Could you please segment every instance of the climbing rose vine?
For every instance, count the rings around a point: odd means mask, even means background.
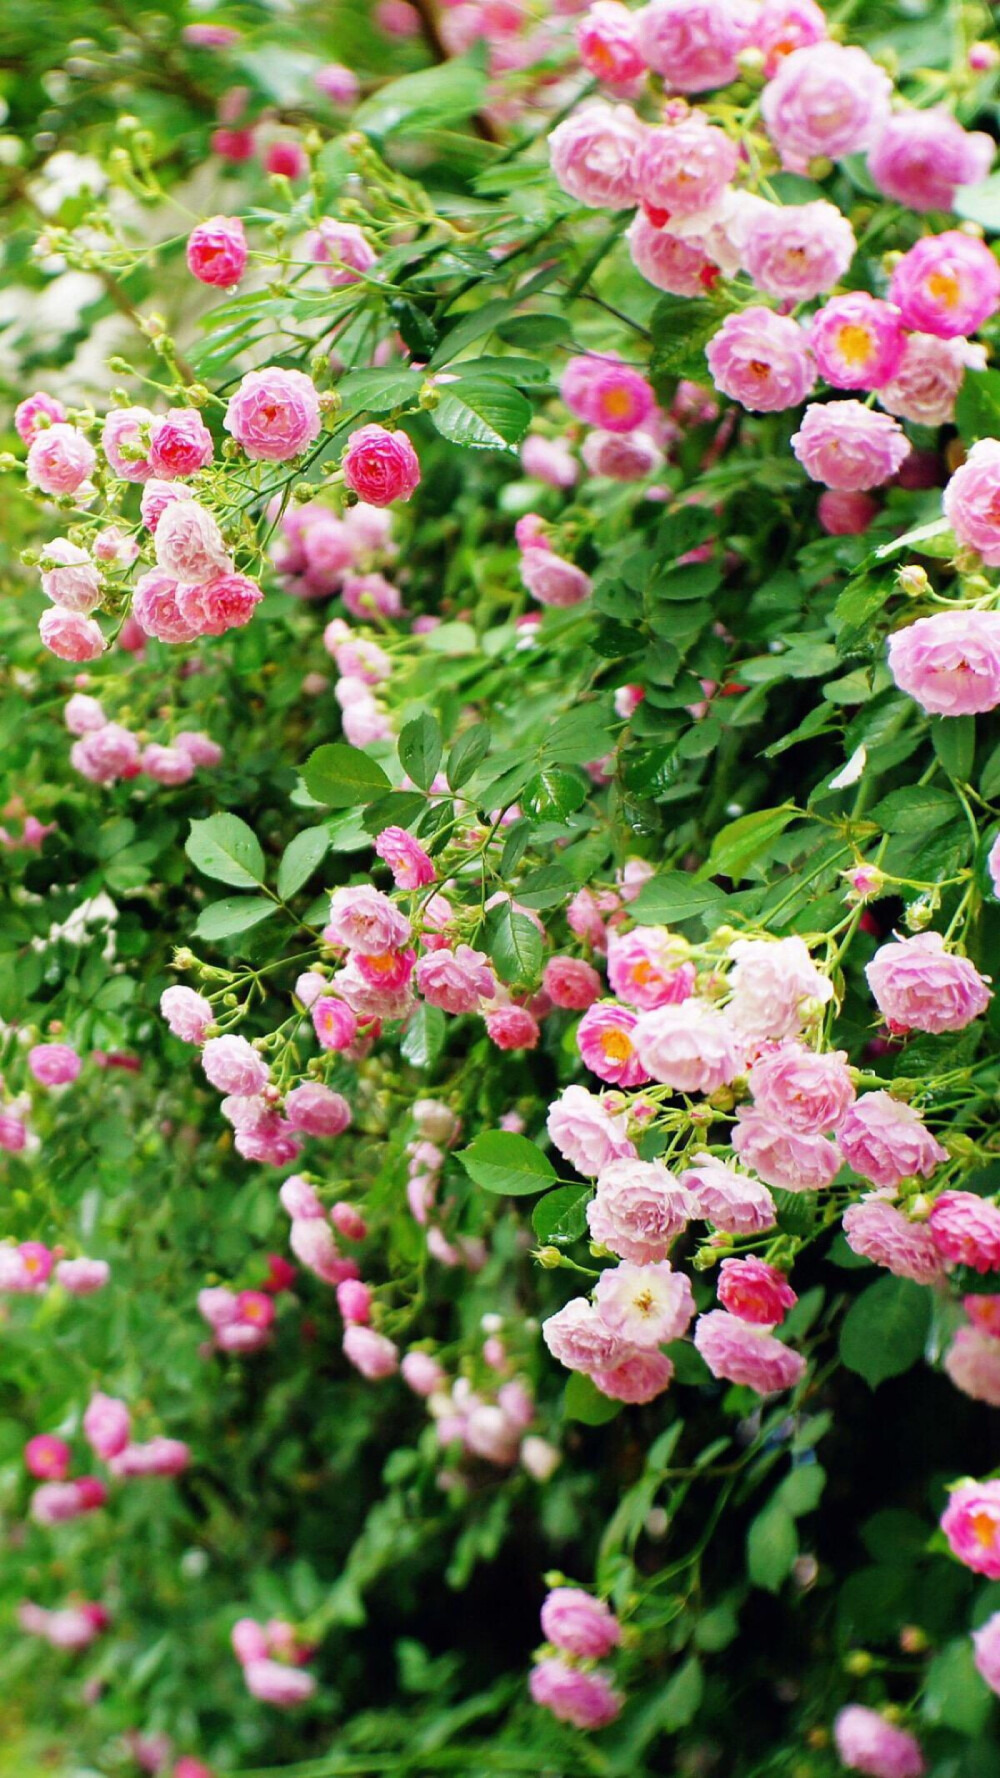
[[[1000,1759],[1000,999],[1000,333],[1000,45],[988,6],[947,0],[593,0],[244,0],[137,7],[67,0],[42,22],[29,0],[8,0],[0,27],[3,456],[0,1017],[0,1658],[11,1771],[208,1778],[284,1769],[311,1778],[454,1772],[640,1778],[987,1778]]]

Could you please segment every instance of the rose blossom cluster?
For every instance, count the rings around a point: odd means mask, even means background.
[[[539,1651],[528,1682],[533,1702],[549,1710],[558,1720],[587,1731],[602,1728],[617,1719],[625,1700],[615,1688],[610,1669],[593,1664],[609,1657],[621,1642],[621,1625],[608,1605],[579,1587],[560,1585],[549,1591],[541,1610],[541,1626],[546,1645]]]
[[[285,1620],[273,1619],[263,1623],[245,1616],[236,1621],[231,1632],[231,1645],[242,1670],[247,1690],[254,1698],[279,1708],[291,1708],[309,1700],[316,1691],[316,1679],[304,1669],[314,1651],[312,1645],[302,1640],[294,1626]]]
[[[424,1348],[412,1347],[402,1358],[400,1369],[404,1381],[415,1394],[425,1400],[439,1446],[448,1454],[451,1467],[439,1473],[439,1486],[450,1486],[457,1478],[455,1462],[484,1462],[504,1471],[518,1462],[534,1479],[546,1480],[560,1461],[558,1450],[531,1428],[537,1414],[532,1390],[526,1380],[516,1374],[502,1334],[503,1318],[494,1312],[483,1317],[481,1358],[484,1380],[475,1384],[466,1374],[450,1379],[440,1361]]]
[[[258,1351],[270,1342],[275,1314],[273,1294],[265,1290],[247,1289],[235,1291],[225,1286],[211,1286],[199,1291],[197,1302],[198,1311],[211,1330],[211,1349],[242,1355]]]
[[[191,1452],[184,1442],[160,1435],[143,1442],[133,1441],[131,1415],[125,1402],[98,1392],[92,1397],[82,1417],[82,1432],[92,1454],[105,1464],[111,1477],[120,1480],[150,1476],[176,1476],[188,1466]],[[39,1525],[52,1526],[102,1508],[108,1500],[107,1484],[99,1477],[91,1474],[72,1477],[73,1454],[67,1441],[50,1434],[39,1434],[29,1440],[24,1453],[27,1472],[41,1484],[33,1492],[29,1512]]]
[[[38,1295],[44,1293],[51,1283],[56,1283],[72,1295],[89,1295],[103,1288],[110,1278],[110,1267],[106,1261],[82,1256],[75,1258],[58,1257],[58,1252],[39,1242],[29,1241],[15,1245],[7,1243],[0,1244],[0,1295]]]
[[[16,1615],[18,1626],[28,1634],[39,1637],[56,1649],[75,1653],[87,1649],[108,1627],[111,1618],[108,1610],[98,1602],[72,1599],[64,1605],[50,1610],[30,1601],[24,1601],[18,1606]]]
[[[99,700],[83,691],[72,694],[64,709],[64,723],[75,739],[70,751],[70,764],[83,776],[95,784],[108,785],[144,775],[168,787],[187,783],[199,770],[217,767],[223,756],[223,749],[202,731],[179,731],[169,742],[141,742],[138,736],[124,725],[108,718]]]
[[[324,598],[340,592],[354,616],[365,616],[366,589],[364,585],[379,565],[387,563],[397,552],[392,539],[392,515],[388,511],[359,502],[339,515],[318,500],[290,506],[281,518],[272,551],[274,565],[288,593],[304,599]],[[373,603],[368,609],[380,611],[383,616],[398,616],[401,608],[397,593],[394,611],[384,610],[372,593]]]

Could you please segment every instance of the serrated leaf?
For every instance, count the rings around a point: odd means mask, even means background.
[[[710,882],[700,881],[682,871],[671,871],[649,879],[642,886],[637,897],[629,906],[630,917],[639,924],[668,925],[702,916],[716,923],[722,918],[729,898],[726,893]]]
[[[798,1537],[794,1518],[786,1509],[772,1501],[753,1521],[748,1529],[746,1550],[748,1575],[754,1585],[776,1594],[790,1573],[798,1555]]]
[[[706,875],[723,875],[737,881],[745,876],[751,864],[767,852],[770,846],[798,814],[793,804],[785,804],[775,808],[754,811],[731,822],[721,829],[714,839],[704,871]]]
[[[931,736],[936,756],[949,777],[962,783],[968,783],[974,763],[976,743],[976,727],[974,715],[952,717],[940,716],[931,718]]]
[[[953,794],[941,788],[913,785],[892,792],[877,803],[871,811],[871,818],[887,833],[924,833],[942,825],[957,814],[959,806]]]
[[[487,723],[478,723],[461,734],[450,749],[446,767],[446,778],[451,789],[458,790],[471,778],[487,756],[491,742],[491,731]]]
[[[194,927],[194,936],[211,941],[216,941],[245,932],[258,925],[278,911],[276,904],[268,898],[260,895],[229,897],[211,904],[202,910]]]
[[[909,1369],[922,1355],[930,1326],[932,1303],[929,1289],[905,1278],[885,1277],[869,1286],[850,1306],[841,1329],[839,1348],[842,1362],[875,1389],[880,1383]]]
[[[591,1195],[590,1186],[567,1185],[549,1192],[537,1202],[532,1213],[532,1228],[541,1245],[569,1243],[581,1237],[587,1229],[586,1207]]]
[[[430,712],[422,712],[404,726],[399,736],[398,753],[400,763],[411,780],[423,790],[429,790],[439,766],[443,749],[441,730],[436,718]]]
[[[279,865],[276,882],[279,896],[285,901],[300,889],[317,868],[329,849],[330,843],[329,835],[325,826],[316,826],[305,829],[295,836],[284,851]]]
[[[509,901],[505,901],[489,911],[486,930],[489,955],[500,980],[506,984],[532,984],[541,972],[543,949],[542,938],[534,923],[528,916],[513,909]]]
[[[237,816],[229,813],[220,813],[203,820],[193,820],[185,848],[186,854],[203,874],[215,880],[237,887],[255,887],[264,881],[265,864],[263,851],[251,828]]]
[[[405,127],[410,137],[427,128],[441,129],[464,121],[480,109],[485,98],[488,83],[481,57],[471,55],[452,58],[434,67],[390,81],[368,97],[354,110],[351,120],[352,128],[375,137],[384,137]]]
[[[587,1425],[596,1426],[606,1423],[621,1413],[623,1404],[601,1393],[590,1377],[581,1372],[574,1372],[568,1380],[564,1394],[564,1410],[567,1418]]]
[[[384,369],[364,369],[351,371],[342,378],[338,386],[344,414],[363,412],[382,414],[405,408],[416,403],[419,397],[423,379],[415,370],[396,367]]]
[[[588,785],[578,774],[550,766],[533,775],[525,785],[521,801],[528,813],[539,819],[563,818],[577,811],[587,799]]]
[[[302,769],[302,777],[308,791],[321,804],[341,808],[371,801],[393,787],[382,767],[360,749],[343,742],[323,744],[314,751]]]
[[[469,1147],[459,1152],[458,1158],[473,1181],[494,1194],[512,1196],[533,1195],[556,1181],[557,1176],[551,1163],[538,1147],[526,1137],[508,1132],[488,1130],[481,1133]]]
[[[402,1056],[413,1066],[419,1068],[431,1068],[442,1052],[446,1036],[447,1022],[443,1010],[421,1001],[409,1020],[400,1048]]]
[[[441,400],[431,411],[431,418],[438,432],[453,443],[469,448],[511,451],[523,439],[531,423],[533,409],[529,401],[514,385],[498,378],[485,377],[478,379],[470,377],[459,383],[440,385]]]
[[[362,819],[365,831],[375,838],[389,826],[409,827],[429,807],[426,797],[417,791],[392,791],[367,806]]]

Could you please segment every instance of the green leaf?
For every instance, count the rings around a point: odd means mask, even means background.
[[[203,909],[194,927],[194,936],[211,941],[215,941],[240,934],[258,925],[278,911],[276,904],[267,897],[257,895],[224,898]]]
[[[994,369],[978,371],[966,370],[955,406],[955,421],[964,442],[969,444],[982,438],[995,437],[1000,433],[1000,372]]]
[[[949,559],[956,551],[958,547],[953,533],[944,520],[939,518],[918,526],[880,546],[874,552],[874,561],[884,561],[902,553],[924,554],[933,558]]]
[[[404,726],[399,736],[398,751],[400,763],[411,780],[423,790],[429,790],[441,760],[443,748],[441,730],[435,717],[428,712],[423,712]]]
[[[871,812],[871,818],[887,833],[921,833],[928,832],[952,819],[960,810],[954,794],[941,788],[913,785],[890,793],[876,804]]]
[[[659,1704],[658,1719],[666,1733],[673,1733],[691,1723],[697,1713],[704,1691],[704,1677],[701,1663],[696,1655],[691,1655],[672,1676],[664,1688]]]
[[[819,1463],[799,1463],[779,1485],[772,1499],[795,1519],[816,1510],[825,1486],[826,1472]]]
[[[507,1132],[489,1130],[481,1133],[469,1147],[459,1152],[458,1158],[471,1178],[486,1190],[499,1195],[516,1196],[533,1195],[556,1181],[557,1175],[548,1159],[535,1144],[523,1136]]]
[[[430,416],[438,432],[453,443],[469,448],[511,451],[523,439],[531,423],[533,410],[529,401],[514,385],[498,378],[470,378],[455,384],[439,385],[442,397]]]
[[[564,1410],[567,1418],[587,1425],[596,1426],[606,1423],[621,1413],[623,1404],[601,1393],[589,1376],[576,1371],[569,1377],[564,1394]]]
[[[591,1195],[591,1187],[568,1185],[549,1192],[538,1201],[532,1213],[532,1227],[541,1245],[569,1243],[581,1237],[587,1229],[586,1207]]]
[[[488,754],[491,742],[491,731],[488,723],[478,723],[463,732],[450,749],[446,767],[446,775],[449,786],[454,790],[461,788],[474,774]]]
[[[932,1304],[930,1290],[907,1279],[886,1277],[869,1286],[852,1304],[845,1317],[840,1336],[840,1356],[846,1367],[859,1375],[875,1390],[882,1381],[907,1371],[922,1356],[930,1326]]]
[[[344,414],[363,412],[382,414],[415,405],[419,397],[423,378],[411,369],[397,368],[352,370],[341,378],[338,388]]]
[[[532,776],[525,785],[521,801],[528,813],[539,819],[563,818],[579,809],[587,799],[588,785],[578,774],[550,766]]]
[[[753,1521],[748,1529],[746,1550],[748,1574],[754,1585],[773,1593],[779,1592],[782,1584],[790,1573],[797,1557],[799,1547],[795,1521],[791,1513],[773,1499]]]
[[[265,864],[263,851],[251,828],[237,816],[221,812],[204,820],[193,820],[185,848],[188,857],[205,876],[236,887],[254,887],[264,881]]]
[[[329,849],[329,835],[325,826],[315,826],[303,830],[293,838],[282,855],[277,874],[277,890],[280,897],[286,901],[299,890],[318,867]]]
[[[985,180],[976,184],[960,187],[954,194],[951,207],[958,216],[978,224],[989,233],[1000,233],[1000,173],[994,173]]]
[[[976,728],[974,715],[952,717],[939,716],[931,718],[931,735],[935,753],[941,765],[949,777],[962,783],[968,783],[974,763],[976,742]]]
[[[525,314],[513,316],[499,323],[495,332],[507,343],[520,348],[535,349],[546,351],[555,346],[569,343],[572,338],[572,331],[565,317],[553,314]]]
[[[488,916],[486,928],[489,955],[499,978],[506,984],[534,983],[541,971],[543,948],[542,937],[532,920],[526,915],[513,910],[509,901],[504,901],[491,910]]]
[[[742,816],[723,827],[715,837],[704,871],[704,875],[724,875],[737,882],[746,875],[751,864],[764,853],[798,814],[794,804],[785,804],[775,808],[760,810]]]
[[[391,783],[381,766],[360,749],[343,742],[323,744],[313,752],[302,769],[302,777],[308,791],[319,803],[341,808],[371,801],[377,796],[391,789]]]
[[[668,925],[702,916],[715,923],[723,917],[728,898],[724,891],[709,882],[699,881],[684,871],[670,871],[651,878],[644,884],[635,900],[629,904],[630,917],[639,924]]]
[[[362,818],[365,831],[375,838],[387,827],[394,826],[410,827],[428,807],[427,799],[421,792],[393,791],[368,805]]]
[[[573,879],[561,864],[551,864],[530,872],[519,884],[517,890],[517,899],[520,905],[536,910],[542,910],[560,906],[572,895],[576,886]]]
[[[423,1069],[432,1067],[442,1052],[446,1038],[447,1022],[442,1010],[425,1002],[420,1002],[408,1022],[400,1048],[401,1054],[412,1066]]]
[[[973,1646],[969,1637],[963,1636],[950,1642],[932,1658],[927,1671],[922,1712],[927,1721],[967,1736],[979,1736],[984,1729],[991,1713],[992,1693],[975,1667]]]
[[[601,704],[588,703],[571,710],[551,724],[540,749],[542,764],[569,765],[585,765],[609,752],[613,745],[613,738],[605,726]]]
[[[653,342],[649,367],[654,381],[686,375],[705,379],[704,348],[717,331],[725,313],[722,307],[706,298],[699,300],[668,295],[657,301],[649,324]]]
[[[442,129],[465,121],[482,107],[486,94],[487,78],[481,58],[469,57],[451,58],[435,67],[388,82],[363,101],[352,114],[351,127],[373,137],[383,137],[404,128],[410,136],[426,128]]]

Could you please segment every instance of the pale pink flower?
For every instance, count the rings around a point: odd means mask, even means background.
[[[614,1110],[602,1097],[594,1095],[581,1086],[570,1085],[550,1107],[547,1118],[547,1129],[554,1146],[583,1176],[594,1176],[616,1160],[633,1158],[635,1151],[627,1133],[627,1115]]]
[[[1000,1210],[995,1203],[969,1191],[951,1190],[942,1193],[933,1204],[929,1220],[930,1233],[937,1251],[946,1262],[969,1267],[981,1274],[1000,1270]]]
[[[871,147],[888,119],[893,88],[890,76],[861,49],[827,41],[797,49],[785,57],[762,93],[761,108],[765,126],[786,167],[804,173],[813,158],[839,159]]]
[[[826,17],[814,0],[764,0],[751,22],[751,42],[765,57],[764,70],[769,79],[776,74],[784,58],[795,50],[826,39],[828,29]]]
[[[840,400],[828,403],[809,405],[791,442],[793,452],[812,480],[842,491],[867,491],[892,479],[912,449],[902,427],[887,414],[880,414],[854,400]]]
[[[552,1356],[567,1369],[590,1374],[596,1370],[613,1366],[625,1350],[621,1341],[603,1319],[596,1307],[584,1297],[572,1298],[560,1311],[545,1320],[542,1325],[542,1336]]]
[[[989,566],[1000,566],[1000,440],[984,439],[973,444],[964,463],[953,475],[944,491],[943,502],[945,515],[960,542],[977,551]],[[953,623],[965,622],[970,638],[989,635],[991,649],[999,650],[1000,613],[941,613]]]
[[[709,1003],[691,998],[678,1005],[665,1005],[641,1014],[635,1028],[634,1041],[640,1063],[652,1078],[680,1093],[711,1093],[735,1079],[743,1065],[743,1049],[739,1035],[727,1015]]]
[[[82,1065],[81,1059],[76,1050],[67,1044],[52,1042],[34,1045],[28,1052],[27,1063],[30,1072],[38,1083],[47,1087],[60,1086],[73,1082],[79,1075]]]
[[[491,1041],[502,1051],[522,1051],[536,1048],[541,1034],[538,1022],[527,1009],[515,1006],[500,1006],[487,1011],[485,1015],[486,1030]]]
[[[949,1502],[939,1522],[954,1555],[967,1567],[994,1580],[1000,1579],[1000,1480],[966,1481],[951,1491]]]
[[[155,532],[155,551],[158,568],[182,585],[199,585],[222,573],[232,572],[232,563],[215,516],[194,500],[172,503],[160,515]]]
[[[350,1106],[342,1096],[319,1082],[304,1082],[287,1094],[284,1103],[285,1114],[291,1128],[314,1136],[333,1137],[340,1135],[349,1127],[351,1120]]]
[[[261,587],[245,574],[223,571],[202,582],[192,585],[179,585],[177,593],[177,606],[183,620],[195,627],[196,634],[218,636],[234,628],[243,627],[251,620],[255,609],[264,596]]]
[[[155,533],[159,520],[168,507],[179,502],[193,500],[192,491],[182,484],[154,477],[145,483],[140,501],[140,513],[143,523],[151,532]]]
[[[786,1042],[778,1047],[765,1049],[754,1062],[749,1073],[749,1083],[756,1108],[791,1130],[808,1135],[819,1134],[836,1128],[854,1101],[855,1091],[847,1065],[846,1051],[818,1053],[797,1042]]]
[[[695,298],[703,296],[715,286],[721,269],[710,253],[705,239],[697,234],[687,238],[656,226],[641,209],[630,224],[626,237],[630,253],[637,269],[650,284],[670,294]]]
[[[923,236],[900,260],[892,273],[888,296],[901,312],[903,323],[908,329],[950,338],[974,334],[1000,307],[1000,265],[983,241],[954,229],[939,235]]]
[[[530,594],[542,604],[550,607],[563,608],[578,604],[588,597],[593,586],[588,575],[574,564],[547,548],[530,547],[522,552],[519,562],[519,570],[523,583]]]
[[[625,1158],[609,1161],[599,1171],[595,1196],[587,1206],[587,1218],[592,1240],[620,1258],[641,1266],[665,1260],[671,1246],[692,1215],[694,1206],[684,1186],[659,1162],[643,1162],[636,1159]]]
[[[445,1372],[439,1362],[429,1353],[419,1350],[411,1350],[401,1359],[400,1370],[404,1380],[414,1393],[425,1398],[433,1394],[440,1389],[445,1381]]]
[[[344,1271],[345,1262],[341,1257],[332,1229],[323,1218],[311,1215],[304,1217],[296,1213],[293,1217],[289,1234],[289,1243],[292,1251],[301,1264],[324,1281],[335,1285],[350,1273]]]
[[[730,1258],[723,1260],[719,1274],[718,1297],[725,1309],[742,1320],[771,1327],[780,1322],[799,1299],[782,1272],[752,1254],[744,1259]]]
[[[54,604],[68,610],[88,615],[101,603],[101,587],[99,573],[87,552],[65,538],[56,538],[45,544],[40,561],[42,590]]]
[[[398,1368],[398,1350],[391,1340],[371,1328],[353,1323],[345,1329],[342,1344],[342,1349],[349,1362],[368,1380],[381,1380],[395,1373]]]
[[[212,438],[198,411],[193,408],[170,408],[166,414],[155,419],[151,427],[149,457],[154,475],[168,480],[192,475],[212,462],[214,448]]]
[[[743,1235],[763,1232],[775,1225],[775,1209],[771,1194],[763,1183],[706,1153],[693,1155],[694,1165],[679,1176],[679,1182],[692,1204],[691,1216],[708,1222],[724,1232]]]
[[[54,605],[43,612],[38,625],[39,635],[44,646],[59,659],[80,663],[98,658],[104,651],[105,644],[103,634],[97,622],[81,612]]]
[[[140,577],[136,584],[133,598],[132,615],[142,632],[167,643],[182,643],[192,640],[201,633],[198,623],[183,614],[179,605],[180,584],[158,567]]]
[[[111,1474],[122,1479],[148,1476],[171,1477],[181,1473],[189,1466],[191,1457],[190,1449],[183,1441],[163,1436],[156,1436],[148,1441],[128,1444],[114,1457],[107,1461]]]
[[[305,249],[308,257],[316,264],[323,267],[326,282],[332,289],[358,282],[358,275],[369,271],[377,260],[377,255],[359,226],[324,216],[307,238]]]
[[[866,968],[867,981],[881,1012],[895,1030],[913,1029],[935,1033],[962,1029],[986,1010],[992,995],[985,979],[968,958],[946,951],[941,934],[928,931],[882,945]]]
[[[143,482],[154,472],[149,454],[150,432],[154,417],[150,410],[139,406],[111,410],[106,417],[102,431],[101,444],[109,465],[116,475],[130,482]]]
[[[741,1106],[737,1113],[737,1122],[730,1135],[733,1149],[746,1166],[750,1167],[770,1186],[794,1192],[822,1189],[830,1185],[839,1170],[840,1156],[836,1145],[822,1136],[798,1133],[785,1127],[754,1107]]]
[[[248,254],[242,221],[238,218],[216,215],[199,224],[192,231],[186,244],[186,262],[189,270],[200,282],[229,290],[237,285],[245,270]]]
[[[663,213],[658,219],[664,223],[711,210],[719,202],[738,165],[738,149],[722,129],[709,123],[703,112],[694,109],[677,121],[645,131],[633,161],[637,193],[648,210]]]
[[[89,732],[94,732],[106,724],[107,718],[100,703],[97,699],[82,693],[75,693],[68,699],[64,709],[64,721],[69,732],[76,736],[81,736]]]
[[[921,425],[935,427],[948,423],[954,418],[955,404],[967,368],[984,368],[985,360],[980,361],[981,348],[961,338],[943,339],[932,334],[919,332],[906,334],[902,359],[892,378],[877,390],[879,403],[891,413]]]
[[[594,102],[575,110],[549,134],[548,142],[552,171],[561,188],[580,203],[592,208],[618,210],[631,208],[636,201],[635,158],[644,134],[644,127],[630,106]]]
[[[955,1387],[973,1399],[983,1401],[994,1407],[1000,1407],[1000,1340],[973,1327],[965,1326],[957,1330],[943,1358],[943,1367]]]
[[[211,768],[219,764],[223,757],[223,749],[208,736],[199,731],[181,731],[174,735],[172,745],[188,754],[197,768]]]
[[[342,886],[333,892],[324,937],[327,943],[374,955],[405,947],[411,936],[410,923],[387,895],[369,885]]]
[[[927,1768],[919,1744],[912,1734],[887,1720],[877,1712],[860,1705],[849,1705],[839,1712],[833,1723],[834,1742],[842,1764],[871,1778],[920,1778]]]
[[[616,433],[631,431],[649,419],[655,408],[655,397],[651,385],[640,373],[611,355],[601,356],[591,354],[572,357],[567,363],[560,382],[560,392],[563,400],[575,415],[589,424]]]
[[[550,1591],[541,1608],[541,1628],[545,1639],[564,1652],[582,1659],[592,1660],[604,1658],[621,1640],[620,1625],[608,1605],[580,1588],[560,1586]]]
[[[581,61],[591,75],[613,89],[624,89],[645,75],[645,64],[638,47],[636,24],[636,15],[618,0],[595,0],[576,26],[576,39]]]
[[[65,1441],[51,1434],[38,1434],[28,1440],[24,1448],[25,1467],[32,1477],[39,1480],[63,1481],[68,1474],[72,1458],[71,1449]]]
[[[1000,704],[1000,612],[950,611],[936,613],[891,634],[888,643],[889,666],[896,684],[911,695],[927,713],[952,716],[988,712]],[[1000,533],[996,553],[1000,561]]]
[[[911,1222],[901,1210],[877,1197],[870,1197],[848,1207],[843,1217],[843,1228],[846,1240],[853,1251],[897,1275],[924,1284],[936,1283],[942,1276],[942,1262],[929,1229],[925,1223]]]
[[[815,368],[810,353],[810,342],[801,326],[794,320],[757,305],[728,316],[706,347],[706,357],[716,388],[748,409],[757,412],[780,411],[799,404],[811,391],[815,382]]]
[[[312,1020],[318,1041],[324,1050],[347,1050],[357,1037],[358,1022],[356,1015],[344,1001],[323,992],[325,985],[322,978],[316,978],[320,984],[318,994],[309,1002]],[[297,982],[296,991],[299,998],[303,999]]]
[[[74,426],[59,422],[37,431],[34,435],[27,455],[26,472],[28,484],[51,496],[73,495],[86,483],[96,467],[96,452],[83,433]]]
[[[778,1340],[768,1328],[742,1319],[724,1310],[714,1310],[700,1316],[695,1325],[694,1344],[715,1378],[750,1387],[763,1396],[794,1387],[803,1377],[806,1367],[805,1359]]]
[[[229,403],[223,424],[251,458],[272,461],[284,461],[299,455],[318,437],[321,424],[319,400],[314,382],[302,372],[272,366],[247,373]]]
[[[143,750],[141,756],[142,769],[157,782],[169,785],[179,785],[188,781],[195,775],[195,763],[184,750],[151,742]]]
[[[316,1680],[311,1674],[300,1668],[291,1667],[282,1662],[266,1659],[251,1659],[242,1667],[247,1690],[257,1699],[280,1708],[290,1708],[310,1700],[316,1689]]]
[[[334,104],[346,108],[354,105],[357,101],[360,90],[358,79],[353,70],[343,64],[329,62],[315,71],[312,78],[317,89]]]
[[[443,948],[424,955],[416,965],[415,978],[419,993],[430,1003],[454,1015],[477,1011],[480,999],[492,999],[496,992],[496,981],[486,954],[460,943],[454,950]]]
[[[269,1081],[270,1073],[269,1066],[247,1040],[235,1034],[208,1039],[204,1046],[201,1059],[203,1069],[210,1083],[223,1093],[238,1095],[252,1095],[260,1092]]]
[[[292,1175],[282,1183],[279,1192],[279,1200],[283,1208],[293,1221],[298,1220],[302,1221],[326,1218],[323,1206],[311,1184],[300,1175]]]
[[[667,1261],[638,1265],[626,1261],[602,1272],[595,1289],[594,1299],[602,1319],[624,1343],[641,1348],[657,1347],[683,1337],[695,1312],[695,1304],[689,1280],[683,1273],[675,1272]]]
[[[542,1659],[531,1671],[529,1686],[533,1701],[551,1712],[557,1719],[581,1730],[594,1730],[609,1725],[620,1713],[624,1698],[614,1689],[609,1674],[599,1668],[584,1670],[556,1657]]]
[[[958,187],[978,183],[988,176],[996,150],[993,139],[983,132],[966,132],[952,115],[944,109],[906,109],[886,119],[868,156],[868,170],[882,194],[915,211],[951,210]]]
[[[1000,1612],[994,1612],[979,1629],[973,1630],[974,1660],[978,1672],[993,1692],[1000,1695]]]
[[[665,1005],[675,1005],[688,999],[694,990],[695,969],[688,959],[689,947],[685,941],[664,927],[637,927],[623,934],[613,929],[608,938],[608,977],[610,985],[618,997],[641,1011],[650,1011]]]
[[[36,391],[18,404],[14,413],[14,426],[23,443],[30,446],[36,436],[47,429],[52,422],[61,423],[66,421],[66,411],[61,402],[43,391]]]
[[[110,1267],[108,1262],[84,1256],[71,1259],[62,1259],[57,1262],[54,1269],[54,1279],[72,1295],[90,1295],[105,1287],[110,1279]]]
[[[625,482],[642,480],[656,473],[662,468],[664,460],[662,452],[650,434],[638,430],[626,436],[600,430],[592,430],[584,440],[581,449],[584,464],[591,474]]]
[[[843,276],[853,259],[856,243],[850,223],[833,204],[821,199],[807,204],[787,206],[769,205],[756,208],[748,215],[743,253],[745,269],[757,289],[782,300],[807,301],[833,287]]]
[[[120,1400],[98,1392],[93,1395],[83,1415],[82,1428],[87,1441],[97,1457],[104,1461],[118,1455],[129,1443],[131,1427],[130,1413],[125,1403]]]
[[[565,489],[573,486],[579,478],[579,466],[565,442],[560,439],[545,438],[535,432],[525,438],[520,448],[520,459],[525,474],[545,482],[554,487]],[[608,4],[617,4],[617,0],[607,0]]]
[[[730,945],[728,954],[734,965],[729,974],[731,996],[727,1013],[745,1039],[758,1043],[797,1035],[810,1003],[825,1005],[833,995],[832,982],[817,969],[802,938],[793,937],[779,940],[736,940]]]
[[[340,462],[345,484],[361,500],[375,507],[385,507],[397,500],[409,500],[421,480],[419,458],[407,433],[399,428],[391,431],[375,422],[352,432]]]
[[[750,13],[735,0],[651,0],[636,16],[638,47],[648,67],[663,76],[669,89],[686,94],[729,85],[738,76],[737,57],[750,39]]]
[[[896,1190],[905,1179],[918,1175],[927,1178],[948,1158],[947,1150],[935,1139],[915,1110],[883,1090],[864,1094],[847,1112],[837,1131],[837,1141],[846,1162],[858,1174],[880,1188]]]
[[[828,301],[813,317],[809,329],[809,343],[821,375],[834,387],[869,390],[880,389],[897,375],[904,357],[907,340],[902,328],[898,311],[891,304],[878,300],[861,290]]]

